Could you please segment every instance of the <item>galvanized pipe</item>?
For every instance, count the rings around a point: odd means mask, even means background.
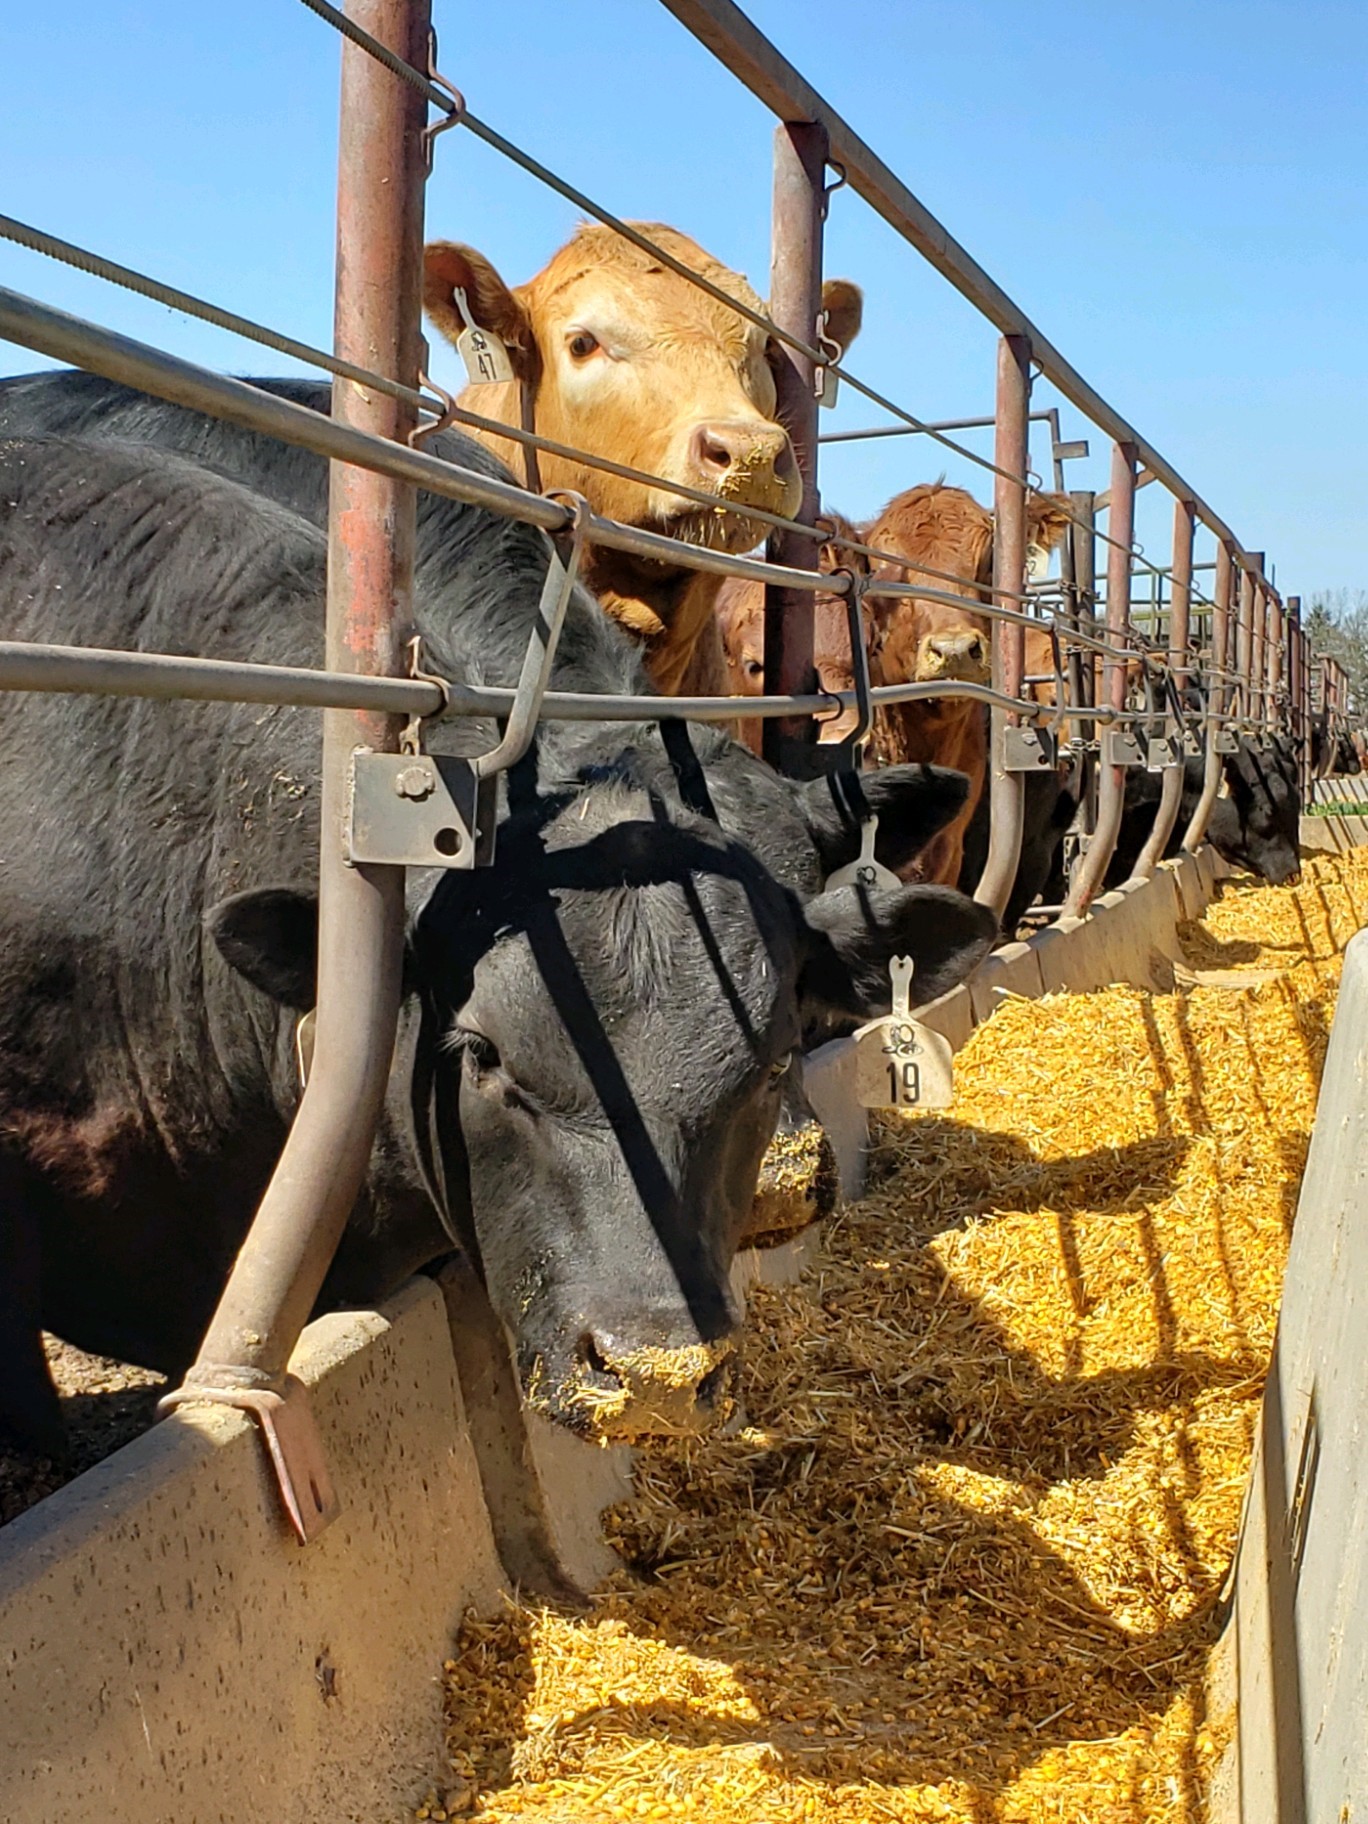
[[[775,324],[808,345],[816,341],[822,298],[822,262],[827,142],[825,128],[807,123],[779,124],[774,135],[770,312]],[[766,585],[764,603],[764,682],[768,694],[801,694],[815,688],[813,596],[773,582]],[[788,429],[802,482],[802,499],[795,518],[813,526],[818,514],[816,368],[806,355],[782,343],[775,353],[776,419]],[[766,722],[762,737],[763,756],[779,770],[802,778],[822,769],[816,724],[811,717],[793,716]],[[801,565],[811,548],[798,534],[772,532],[766,554],[776,563]]]
[[[1132,568],[1130,548],[1134,537],[1134,499],[1138,453],[1135,443],[1118,442],[1113,445],[1111,472],[1106,626],[1115,646],[1124,647],[1128,632]],[[1125,768],[1101,763],[1099,770],[1097,826],[1071,885],[1065,904],[1065,915],[1076,916],[1084,913],[1101,887],[1117,843],[1124,806]],[[1118,712],[1124,708],[1127,682],[1125,661],[1108,655],[1103,667],[1103,698]]]
[[[320,864],[318,994],[313,1063],[286,1145],[187,1382],[195,1386],[268,1387],[278,1383],[322,1285],[365,1175],[387,1084],[399,1006],[403,924],[403,869],[348,866],[340,842],[348,764],[356,746],[395,752],[401,722],[375,712],[331,710],[324,713]],[[342,51],[335,342],[338,355],[416,387],[420,368],[420,292],[425,108],[421,97],[348,41]],[[412,487],[367,470],[336,463],[331,473],[326,656],[331,669],[368,674],[395,673],[411,625],[416,496]],[[427,54],[429,0],[351,0],[357,22],[408,61]],[[337,423],[402,441],[417,421],[411,404],[336,378],[332,410]]]
[[[1023,336],[1001,336],[997,350],[993,559],[993,585],[1014,590],[1022,588],[1026,567],[1025,477],[1029,464],[1030,343]],[[991,710],[987,784],[990,814],[989,849],[974,898],[1002,917],[1016,879],[1022,838],[1024,774],[1006,769],[1006,730],[1021,720],[1016,712],[997,705]],[[992,681],[994,690],[1009,700],[1021,699],[1025,632],[1020,622],[992,621]]]
[[[1223,725],[1229,694],[1228,686],[1231,607],[1234,590],[1234,552],[1228,541],[1218,540],[1212,616],[1212,678],[1208,689],[1203,788],[1182,840],[1183,851],[1191,853],[1201,845],[1222,782],[1223,760],[1216,746],[1216,738]]]
[[[1175,500],[1168,653],[1170,674],[1181,704],[1188,677],[1188,657],[1192,568],[1196,516],[1192,501]],[[1148,879],[1165,853],[1180,810],[1186,767],[1180,746],[1178,759],[1164,767],[1160,800],[1153,828],[1138,856],[1133,876]],[[1181,738],[1182,722],[1173,732]]]

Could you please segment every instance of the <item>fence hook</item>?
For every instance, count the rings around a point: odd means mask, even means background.
[[[421,136],[426,171],[430,176],[434,163],[435,139],[442,133],[464,121],[466,110],[466,102],[462,92],[442,76],[436,65],[437,49],[437,33],[431,26],[428,33],[427,72],[429,80],[449,98],[450,106],[445,115],[423,127]]]

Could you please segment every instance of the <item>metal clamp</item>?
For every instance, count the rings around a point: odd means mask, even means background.
[[[301,1545],[313,1542],[339,1514],[341,1509],[305,1384],[287,1373],[280,1389],[188,1384],[162,1397],[157,1410],[163,1416],[184,1405],[207,1404],[226,1406],[250,1412],[260,1426],[288,1517]]]
[[[426,171],[430,176],[434,164],[435,140],[442,133],[463,122],[466,111],[466,102],[462,93],[440,73],[436,66],[437,36],[435,29],[429,27],[428,38],[427,75],[431,83],[438,88],[449,98],[451,105],[447,113],[439,119],[426,125],[422,130],[421,137]]]
[[[348,785],[346,854],[349,863],[470,869],[493,863],[499,774],[520,761],[532,742],[580,561],[591,510],[581,495],[563,494],[573,510],[568,555],[563,559],[554,539],[547,575],[512,705],[496,746],[475,758],[424,752],[422,729],[427,717],[410,716],[401,735],[398,754],[356,749],[352,756]],[[421,638],[410,641],[410,676],[438,685],[446,708],[450,692],[445,680],[421,668]]]
[[[870,579],[862,573],[844,567],[832,572],[833,577],[844,577],[848,580],[845,599],[850,647],[853,685],[856,702],[856,725],[840,744],[837,766],[848,765],[855,771],[863,764],[863,752],[872,732],[873,716],[867,647],[864,635],[863,599]]]

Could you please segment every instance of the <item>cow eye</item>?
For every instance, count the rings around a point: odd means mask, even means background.
[[[499,1069],[501,1065],[500,1055],[495,1045],[481,1034],[464,1028],[460,1033],[459,1039],[464,1058],[473,1075],[482,1076]]]
[[[596,351],[600,345],[598,341],[590,332],[581,330],[575,333],[570,337],[568,345],[571,356],[580,360],[586,359]]]
[[[762,678],[764,669],[762,661],[752,659],[747,661],[745,667],[748,676],[754,678]]]
[[[776,1083],[789,1072],[792,1065],[794,1055],[791,1051],[784,1054],[771,1065],[769,1073],[771,1082]]]

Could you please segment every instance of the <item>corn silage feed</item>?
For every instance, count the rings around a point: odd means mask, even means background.
[[[1368,915],[1368,863],[1356,857],[1313,859],[1296,889],[1230,882],[1199,924],[1185,928],[1179,991],[1161,995],[1118,985],[1102,993],[1007,1001],[960,1055],[951,1114],[881,1117],[871,1193],[827,1224],[820,1264],[800,1287],[752,1293],[741,1431],[641,1453],[634,1498],[606,1517],[622,1566],[583,1616],[511,1603],[499,1617],[470,1621],[447,1668],[449,1781],[418,1816],[480,1815],[493,1824],[685,1819],[714,1824],[952,1820],[966,1824],[1198,1824],[1207,1777],[1232,1723],[1205,1710],[1205,1667],[1231,1556],[1344,944]]]

